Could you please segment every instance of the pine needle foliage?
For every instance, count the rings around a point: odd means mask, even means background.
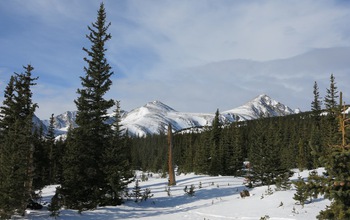
[[[38,77],[32,77],[32,72],[34,68],[30,65],[24,66],[25,72],[20,74],[15,73],[11,78],[5,90],[5,95],[3,105],[0,109],[0,172],[0,218],[10,218],[13,214],[24,215],[28,200],[35,196],[33,182],[34,174],[34,161],[33,157],[35,149],[35,141],[32,130],[33,126],[32,120],[37,104],[32,102],[32,94],[31,87],[35,85]]]
[[[76,122],[78,127],[69,131],[67,138],[67,144],[63,161],[63,179],[60,193],[66,207],[82,211],[95,208],[102,205],[116,205],[121,203],[121,193],[125,186],[125,182],[129,179],[124,176],[125,170],[128,170],[128,165],[123,158],[126,158],[121,154],[129,154],[126,152],[121,152],[123,144],[120,135],[120,130],[113,132],[112,125],[105,123],[108,117],[107,112],[114,104],[113,100],[104,98],[105,94],[109,91],[112,82],[110,78],[113,74],[105,56],[106,49],[105,44],[112,36],[107,32],[110,24],[106,22],[106,14],[104,5],[102,2],[99,9],[96,22],[92,23],[88,28],[90,32],[86,37],[91,43],[91,48],[82,48],[88,54],[84,59],[88,65],[84,69],[85,73],[85,77],[80,77],[82,88],[77,90],[79,96],[75,101],[77,108]]]

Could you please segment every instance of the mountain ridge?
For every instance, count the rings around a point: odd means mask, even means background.
[[[134,109],[129,112],[123,111],[121,118],[121,125],[128,131],[130,135],[137,136],[143,136],[162,133],[166,132],[169,123],[172,125],[173,131],[178,131],[193,127],[198,127],[210,125],[215,116],[215,113],[202,113],[180,112],[167,105],[160,101],[155,101],[149,102],[142,106]],[[224,123],[231,123],[237,121],[253,120],[262,117],[269,117],[282,116],[299,113],[299,110],[293,110],[287,106],[271,98],[267,94],[262,94],[240,106],[220,113],[220,120]],[[55,116],[55,122],[54,124],[56,135],[60,135],[65,134],[70,126],[77,127],[75,121],[76,115],[76,111],[67,111],[59,115]],[[42,125],[43,123],[47,128],[49,124],[49,120],[42,120]],[[110,115],[110,119],[105,122],[107,123],[112,123],[113,115]]]

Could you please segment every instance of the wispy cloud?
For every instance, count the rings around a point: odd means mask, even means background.
[[[350,5],[344,1],[336,0],[306,1],[241,1],[219,0],[187,1],[155,0],[106,0],[107,20],[112,23],[110,30],[113,39],[108,43],[107,57],[116,74],[113,78],[114,84],[108,96],[122,101],[122,107],[128,110],[142,105],[146,102],[158,99],[177,109],[187,111],[215,111],[216,107],[223,110],[237,106],[261,93],[266,93],[287,104],[307,110],[309,105],[307,98],[312,96],[312,85],[315,80],[320,81],[320,88],[327,86],[330,73],[334,73],[339,82],[339,87],[344,88],[348,82],[346,75],[350,67],[344,55],[348,55],[348,48],[350,44]],[[35,96],[40,106],[39,114],[43,117],[48,117],[52,113],[59,114],[74,107],[75,91],[80,85],[79,76],[83,75],[84,53],[81,49],[90,45],[84,35],[88,33],[87,26],[94,22],[100,2],[93,0],[13,0],[0,2],[0,24],[5,31],[0,32],[0,96],[11,72],[22,72],[22,65],[30,63],[35,67],[34,74],[40,76]],[[326,55],[319,48],[335,48]],[[233,59],[242,59],[234,61],[235,67],[230,64]]]

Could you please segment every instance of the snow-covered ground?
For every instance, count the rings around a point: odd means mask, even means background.
[[[89,219],[93,220],[120,219],[137,219],[170,220],[188,219],[201,220],[238,219],[261,219],[261,216],[271,220],[302,219],[315,219],[320,210],[324,210],[331,202],[322,198],[316,199],[311,203],[305,204],[303,209],[301,205],[297,205],[293,198],[295,191],[294,186],[291,190],[285,191],[275,191],[275,186],[270,186],[273,192],[270,196],[267,192],[269,188],[266,186],[249,189],[250,197],[241,198],[239,193],[246,188],[243,184],[244,179],[240,177],[232,177],[222,176],[214,177],[190,174],[176,176],[177,185],[170,188],[170,196],[166,193],[167,183],[167,179],[155,174],[147,180],[149,181],[140,182],[141,189],[150,188],[154,196],[146,201],[136,203],[132,200],[128,200],[124,205],[113,207],[101,207],[91,211],[86,211],[79,215],[76,210],[61,210],[59,219]],[[31,210],[26,217],[26,219],[50,219],[46,206],[41,210]],[[54,192],[56,186],[48,186],[43,190],[42,197],[42,202],[49,202]],[[191,187],[192,183],[195,187],[195,195],[191,197],[184,193],[185,186]],[[299,175],[306,177],[308,176],[308,171],[296,172],[291,179],[295,181]],[[136,183],[130,183],[130,190],[134,187]],[[321,173],[323,169],[317,170]],[[198,188],[201,183],[202,188]]]

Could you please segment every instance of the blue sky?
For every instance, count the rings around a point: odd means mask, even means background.
[[[109,30],[113,37],[107,44],[107,58],[114,71],[113,85],[106,97],[121,100],[121,107],[128,111],[154,100],[159,100],[179,111],[196,112],[215,112],[218,107],[221,111],[228,110],[243,104],[258,95],[264,93],[292,108],[299,108],[303,111],[309,110],[312,99],[312,88],[314,81],[318,81],[321,96],[324,96],[332,72],[335,76],[338,89],[344,92],[345,101],[349,102],[350,93],[348,87],[350,80],[350,4],[346,1],[283,1],[179,0],[106,0],[105,4],[108,20],[112,23]],[[34,94],[33,101],[40,105],[36,113],[40,118],[48,118],[52,113],[58,114],[75,109],[76,90],[81,87],[79,77],[84,75],[83,69],[84,65],[82,47],[89,47],[90,43],[85,37],[88,32],[87,26],[95,21],[100,2],[95,0],[0,0],[0,24],[2,28],[0,35],[0,101],[2,101],[3,92],[11,74],[23,71],[22,65],[32,64],[35,68],[33,74],[40,77],[33,89]]]

